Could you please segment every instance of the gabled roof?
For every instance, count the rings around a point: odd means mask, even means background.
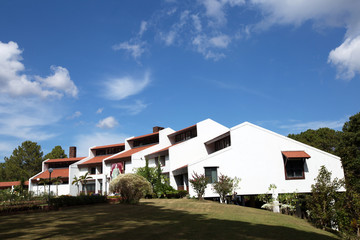
[[[126,145],[124,143],[120,143],[118,144],[106,145],[100,146],[96,146],[91,148],[92,150],[99,149],[109,148],[114,147],[118,147]]]
[[[147,137],[152,136],[158,135],[160,133],[158,132],[154,132],[156,133],[152,133],[148,134],[135,137],[129,139],[126,141],[131,141]]]
[[[70,158],[54,159],[50,159],[43,161],[46,163],[64,162],[74,162],[79,161],[85,158],[86,157],[79,157],[77,158]]]
[[[63,178],[68,178],[69,174],[69,168],[59,168],[57,169],[53,169],[53,171],[51,175],[51,178],[55,178],[61,176]],[[49,171],[47,170],[43,172],[42,172],[37,175],[36,175],[33,177],[32,178],[33,181],[37,179],[38,178],[49,178]]]
[[[309,158],[312,156],[308,155],[305,151],[282,151],[282,154],[287,158]]]
[[[96,156],[78,165],[96,164],[101,163],[102,163],[102,161],[106,158],[113,156],[114,155],[104,155],[100,156]]]
[[[169,148],[181,143],[182,142],[177,142],[179,143],[176,143],[167,147],[164,148],[148,154],[144,156],[156,155],[156,154],[168,151]]]
[[[191,126],[190,126],[183,129],[177,131],[173,133],[168,135],[168,137],[170,137],[174,136],[178,134],[186,131],[196,127],[197,125],[196,124]]]
[[[20,181],[13,181],[9,182],[0,182],[0,188],[9,188],[13,186],[17,186],[20,185]],[[24,185],[29,185],[29,183],[30,182],[26,181],[25,180]]]
[[[105,161],[109,160],[125,158],[130,157],[131,157],[133,153],[134,154],[141,151],[153,146],[157,144],[150,144],[152,145],[147,145],[143,146],[130,149],[126,151],[124,151],[119,154],[115,155],[112,157],[105,160]]]

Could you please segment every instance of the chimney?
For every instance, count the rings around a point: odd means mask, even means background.
[[[70,146],[69,149],[69,158],[76,158],[76,147],[74,146]]]
[[[165,128],[157,126],[156,126],[154,127],[153,128],[153,133],[159,132],[161,130]]]

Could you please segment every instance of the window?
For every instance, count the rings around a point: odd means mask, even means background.
[[[96,169],[97,168],[94,167],[90,168],[90,174],[96,174]]]
[[[231,146],[230,137],[231,136],[228,136],[215,142],[215,151],[218,151],[227,147]]]
[[[191,129],[180,133],[175,136],[175,143],[187,140],[193,138],[197,136],[197,129],[195,128],[193,128]]]
[[[165,156],[161,156],[159,157],[155,157],[155,163],[157,167],[159,163],[160,161],[160,165],[161,167],[165,166]]]
[[[159,141],[159,136],[157,133],[157,135],[146,137],[139,139],[133,141],[133,147],[137,147],[151,144],[158,143]]]
[[[217,167],[205,167],[205,176],[208,180],[208,183],[213,183],[217,182]]]
[[[304,171],[304,159],[288,159],[286,162],[285,169],[286,179],[303,179],[305,178]]]

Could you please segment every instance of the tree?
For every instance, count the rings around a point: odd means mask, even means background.
[[[54,159],[67,158],[67,156],[61,146],[57,145],[59,146],[55,146],[50,153],[46,154],[44,158],[45,160],[48,159]]]
[[[311,194],[308,199],[307,204],[310,211],[310,219],[318,226],[324,228],[322,229],[330,228],[337,222],[336,217],[335,204],[337,200],[337,192],[340,188],[342,186],[340,181],[336,178],[331,182],[331,172],[328,171],[325,166],[321,166],[318,176],[315,179],[315,183],[311,187]]]
[[[46,186],[49,182],[49,180],[45,178],[41,178],[38,182],[37,184],[39,185],[42,184],[44,185],[44,194],[46,194]]]
[[[193,178],[189,180],[191,184],[194,189],[194,190],[197,194],[199,200],[203,200],[203,196],[205,192],[205,190],[207,186],[208,181],[204,174],[198,174],[195,172],[193,172],[192,177]]]
[[[90,176],[88,176],[88,171],[86,174],[79,177],[79,181],[82,185],[82,190],[83,192],[85,188],[85,193],[87,196],[87,189],[86,185],[88,180],[93,178]]]
[[[329,128],[320,128],[316,130],[309,129],[306,131],[299,134],[289,134],[288,137],[298,141],[309,145],[327,152],[334,154],[336,153],[336,151],[339,147],[340,140],[342,136],[342,133]]]
[[[75,176],[74,177],[72,183],[72,185],[76,185],[77,187],[78,192],[77,195],[79,195],[79,187],[80,179]]]
[[[343,136],[339,148],[337,152],[341,159],[344,170],[346,183],[346,188],[351,189],[360,194],[360,132],[360,113],[357,113],[349,118],[349,121],[344,124],[343,129]]]
[[[28,179],[37,173],[41,171],[41,164],[43,160],[43,153],[41,150],[41,146],[35,142],[29,141],[25,141],[13,151],[12,155],[8,158],[6,157],[4,158],[5,162],[4,164],[5,178],[4,180],[9,181],[16,181],[22,178]]]
[[[225,203],[226,197],[227,195],[231,193],[236,189],[238,188],[238,185],[240,181],[240,179],[236,177],[234,178],[229,177],[220,173],[219,177],[217,182],[213,183],[212,186],[216,193],[218,193],[220,197],[222,203]]]
[[[53,180],[52,178],[52,183],[56,185],[56,196],[58,196],[58,185],[62,183],[63,183],[62,178],[63,177],[59,176],[55,178]]]
[[[122,196],[121,202],[132,204],[135,204],[139,202],[140,198],[141,198],[148,194],[151,194],[152,192],[151,184],[143,177],[139,175],[130,173],[128,174],[121,174],[119,175],[114,179],[110,182],[109,190],[112,192],[116,192],[120,193],[121,198]]]

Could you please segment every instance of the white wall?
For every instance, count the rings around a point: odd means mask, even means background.
[[[189,178],[193,171],[200,173],[204,173],[204,167],[218,167],[218,177],[221,173],[228,176],[241,178],[240,187],[237,194],[257,194],[266,193],[270,184],[276,184],[278,193],[295,192],[310,192],[315,177],[316,179],[320,166],[325,165],[328,170],[332,172],[333,178],[343,178],[344,174],[341,164],[340,158],[270,131],[248,123],[243,123],[231,129],[231,147],[229,147],[209,155],[209,156],[199,160],[197,163],[189,165]],[[281,151],[294,151],[301,150],[309,154],[312,158],[306,159],[305,168],[305,179],[285,180],[285,174],[283,158]],[[206,197],[217,196],[209,186],[206,191]],[[191,190],[191,194],[195,193]]]

